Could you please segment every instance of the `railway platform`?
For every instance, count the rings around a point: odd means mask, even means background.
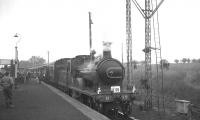
[[[0,120],[108,120],[108,118],[104,116],[84,105],[75,100],[56,89],[44,83],[40,84],[35,81],[36,80],[32,80],[27,83],[22,84],[18,85],[18,88],[13,90],[13,104],[16,106],[13,108],[6,108],[4,101],[2,90],[0,90]]]

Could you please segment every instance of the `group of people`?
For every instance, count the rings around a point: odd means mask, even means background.
[[[13,108],[14,106],[12,102],[12,90],[14,85],[14,81],[12,77],[10,77],[9,72],[5,72],[4,76],[0,79],[0,85],[3,89],[3,94],[5,98],[5,104],[7,108]]]
[[[9,72],[5,72],[4,74],[1,74],[0,79],[0,86],[3,90],[3,94],[5,98],[5,104],[7,108],[13,108],[14,106],[12,102],[12,91],[15,85],[16,88],[16,81],[15,83],[13,77],[11,77]],[[27,73],[27,74],[24,79],[25,79],[24,84],[26,80],[28,82],[32,77],[35,78],[35,81],[36,79],[38,83],[41,84],[41,81],[44,80],[45,76],[45,74],[40,74],[39,76],[39,74],[36,76],[35,77],[31,76],[31,73]]]

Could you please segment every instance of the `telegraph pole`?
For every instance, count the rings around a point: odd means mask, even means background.
[[[90,56],[92,53],[91,54],[92,51],[92,35],[91,26],[93,23],[91,17],[91,12],[89,12],[89,38],[90,52]]]
[[[123,57],[123,42],[122,44],[122,49],[121,47],[122,55],[122,65],[124,63],[123,60],[124,62]]]
[[[48,52],[48,68],[49,66],[49,50]]]

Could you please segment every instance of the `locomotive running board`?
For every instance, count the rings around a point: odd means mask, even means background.
[[[74,87],[70,87],[68,88],[76,91],[90,96],[94,96],[98,94],[96,92],[92,92],[87,90],[81,89]]]

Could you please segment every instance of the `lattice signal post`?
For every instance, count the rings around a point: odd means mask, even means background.
[[[150,16],[150,0],[145,0],[145,12],[144,10],[146,18],[145,19],[145,51],[144,49],[145,55],[145,79],[147,82],[145,89],[146,88],[145,108],[147,108],[147,109],[152,107],[152,92],[151,87],[152,85],[148,82],[150,82],[152,77],[151,62],[151,48],[150,50],[151,46],[151,19],[147,16]]]
[[[145,20],[145,47],[143,51],[144,51],[145,55],[145,76],[144,80],[145,96],[145,102],[144,100],[145,106],[144,104],[145,109],[149,109],[152,108],[152,83],[151,79],[152,77],[151,60],[151,48],[152,50],[151,43],[151,19],[154,14],[158,9],[163,2],[165,0],[161,0],[159,4],[155,6],[157,7],[153,10],[152,4],[152,0],[145,0],[145,9],[142,9],[136,0],[132,0],[135,5],[144,18]]]
[[[131,89],[131,85],[132,73],[132,36],[131,21],[131,0],[126,0],[126,45],[127,49],[126,47],[127,53],[127,89]]]

